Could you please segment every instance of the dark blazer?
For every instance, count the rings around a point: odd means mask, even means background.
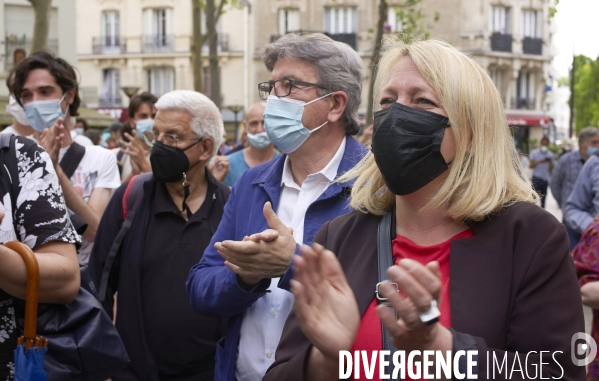
[[[571,357],[571,339],[576,332],[585,332],[581,298],[574,268],[568,249],[568,240],[565,227],[546,211],[530,203],[520,203],[502,210],[483,222],[467,222],[476,235],[470,238],[453,240],[450,250],[450,294],[452,329],[473,336],[478,348],[478,380],[493,379],[491,369],[487,378],[487,354],[493,360],[493,352],[501,362],[506,351],[508,367],[510,371],[517,351],[524,370],[526,353],[533,351],[528,358],[528,374],[532,377],[539,368],[541,351],[563,351],[554,357],[563,369],[564,380],[585,380],[585,368],[574,366]],[[373,299],[377,280],[377,229],[381,217],[353,212],[326,223],[313,240],[337,254],[362,315]],[[276,355],[276,360],[264,377],[265,381],[306,380],[305,369],[311,345],[301,330],[295,317],[292,313],[286,323]],[[548,353],[543,353],[542,377],[560,377],[562,371]],[[529,379],[519,372],[513,372],[511,380]],[[495,379],[506,379],[505,366],[502,375],[496,370]]]

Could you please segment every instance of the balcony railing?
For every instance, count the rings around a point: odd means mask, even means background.
[[[229,51],[229,35],[225,33],[218,33],[217,36],[217,50],[220,52],[225,52]],[[207,39],[204,44],[202,49],[204,52],[208,52],[209,48],[209,42]]]
[[[310,30],[299,30],[297,31],[292,31],[292,33],[302,34],[315,33],[322,33],[326,35],[332,39],[336,41],[347,43],[349,45],[355,50],[357,50],[357,33],[345,33],[333,34],[326,32]],[[270,35],[270,43],[274,42],[279,39],[282,35]]]
[[[504,52],[512,52],[512,34],[493,33],[491,36],[491,50],[495,51]]]
[[[527,109],[531,110],[535,109],[535,104],[536,106],[535,99],[533,98],[522,97],[518,98],[512,98],[511,101],[511,108],[514,109]]]
[[[143,52],[148,53],[166,53],[174,51],[174,35],[143,35],[142,40]]]
[[[92,37],[92,44],[93,54],[122,54],[126,52],[126,39],[120,36],[103,36],[99,37]]]
[[[25,39],[21,38],[16,38],[13,36],[5,38],[5,70],[7,71],[11,70],[14,66],[15,62],[27,57],[31,52],[32,40]],[[57,54],[58,50],[58,39],[48,39],[47,49]]]
[[[342,42],[347,44],[351,46],[354,50],[357,50],[357,34],[355,33],[345,33],[333,34],[325,33],[325,35],[336,41]]]
[[[524,37],[522,43],[523,53],[528,54],[538,55],[542,55],[542,50],[543,40],[539,38]]]
[[[119,96],[103,96],[101,97],[100,98],[100,107],[120,107],[122,104],[122,98]]]

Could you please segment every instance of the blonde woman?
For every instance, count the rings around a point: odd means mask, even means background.
[[[350,203],[356,211],[326,223],[316,237],[314,248],[303,247],[303,256],[296,258],[292,289],[295,296],[295,314],[289,317],[273,364],[263,380],[330,380],[339,378],[339,351],[369,351],[383,349],[384,330],[396,350],[410,351],[439,350],[478,350],[477,364],[469,370],[479,379],[561,378],[567,380],[584,380],[584,367],[572,365],[570,343],[575,333],[584,331],[581,301],[565,229],[554,217],[534,204],[537,197],[523,171],[508,128],[501,99],[490,78],[478,64],[443,41],[431,40],[407,44],[392,42],[381,60],[375,84],[375,114],[371,153],[339,181],[355,179]],[[378,305],[374,290],[379,280],[377,260],[377,230],[385,213],[392,222],[389,237],[394,266],[386,271],[400,291],[386,281],[379,289],[398,317],[385,305]],[[487,356],[507,363],[502,372],[487,368]],[[434,311],[436,302],[441,316],[431,320],[421,313]],[[461,367],[467,365],[464,357],[458,359]],[[374,380],[380,375],[377,364]]]

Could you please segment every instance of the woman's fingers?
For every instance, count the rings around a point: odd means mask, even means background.
[[[323,250],[322,259],[322,275],[330,282],[332,286],[339,290],[347,291],[349,287],[348,283],[342,268],[337,258],[332,251],[326,250],[321,246],[317,244],[312,244],[320,246]]]
[[[304,298],[305,304],[310,304],[312,284],[309,279],[307,265],[305,255],[306,257],[306,252],[302,252],[302,256],[294,256],[293,261],[293,278],[296,282],[302,286],[302,290],[305,290]]]
[[[424,312],[430,309],[433,296],[415,277],[404,268],[399,266],[393,266],[387,270],[389,277],[393,282],[397,283],[399,287],[412,302],[418,311]]]
[[[406,326],[413,330],[422,324],[417,310],[412,306],[408,299],[404,299],[397,291],[396,287],[387,281],[381,285],[380,289],[383,295],[387,300],[391,307],[395,309],[398,318],[404,321]]]

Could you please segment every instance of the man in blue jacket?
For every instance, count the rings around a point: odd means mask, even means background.
[[[300,36],[289,34],[266,47],[263,57],[267,69],[271,72],[270,81],[258,84],[261,98],[267,101],[264,113],[265,129],[269,138],[284,154],[275,160],[248,170],[234,186],[219,227],[199,264],[192,268],[186,285],[192,306],[199,313],[230,317],[225,336],[217,345],[215,380],[260,380],[272,363],[285,321],[293,306],[294,298],[289,291],[292,259],[301,244],[309,245],[323,223],[349,211],[348,197],[351,184],[334,182],[338,177],[358,163],[366,149],[350,136],[358,131],[357,116],[364,70],[360,56],[347,45],[318,34]]]

